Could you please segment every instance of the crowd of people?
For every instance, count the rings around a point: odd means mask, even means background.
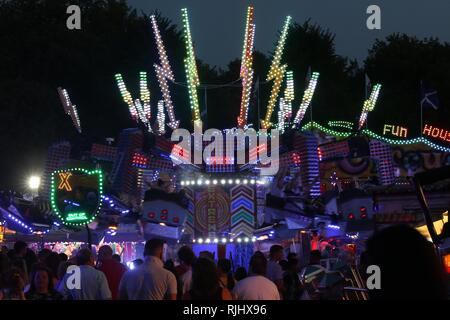
[[[310,291],[308,276],[326,274],[325,268],[321,264],[321,253],[318,249],[310,252],[308,265],[299,267],[299,259],[295,253],[286,253],[281,245],[272,245],[267,256],[258,250],[254,253],[247,268],[239,267],[234,270],[232,263],[229,259],[215,259],[214,254],[204,251],[197,256],[189,246],[182,246],[177,253],[177,263],[171,260],[163,261],[165,242],[160,239],[150,239],[144,245],[144,259],[134,260],[134,267],[129,269],[120,260],[120,256],[114,255],[110,246],[106,245],[101,246],[96,255],[88,248],[79,249],[71,258],[44,248],[36,254],[22,241],[15,242],[13,249],[2,247],[0,255],[0,299],[7,300],[198,300],[283,300],[321,299],[325,298]],[[405,226],[399,226],[384,230],[376,234],[368,241],[366,254],[362,256],[361,265],[376,264],[383,270],[382,289],[370,294],[372,298],[399,298],[403,297],[420,298],[446,298],[447,294],[438,259],[428,242],[413,229]],[[344,278],[336,282],[342,293]],[[341,294],[327,296],[330,299],[342,299]],[[394,243],[404,247],[403,252],[395,249]],[[409,268],[401,269],[408,261],[414,262]]]

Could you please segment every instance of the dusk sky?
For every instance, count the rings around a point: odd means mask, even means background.
[[[255,8],[255,18],[256,28],[255,45],[256,49],[265,52],[272,51],[277,38],[277,32],[281,27],[286,15],[291,15],[294,21],[302,23],[310,17],[312,22],[329,29],[336,34],[336,53],[363,61],[367,53],[376,38],[382,38],[394,32],[400,32],[419,37],[437,37],[442,41],[450,41],[450,2],[443,0],[397,0],[393,1],[355,0],[256,0],[252,1],[240,0],[169,0],[128,0],[131,5],[148,13],[154,9],[158,9],[175,23],[181,24],[181,8],[186,7],[189,11],[192,31],[197,57],[210,64],[223,66],[231,60],[241,55],[246,9],[249,4],[253,4]],[[373,4],[379,5],[381,9],[381,30],[370,30],[366,29],[367,7]]]

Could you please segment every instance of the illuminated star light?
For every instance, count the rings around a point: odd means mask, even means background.
[[[379,94],[381,88],[381,84],[377,84],[373,86],[372,91],[368,99],[364,101],[362,112],[359,121],[358,131],[359,130],[363,127],[366,122],[369,111],[370,112],[374,110]]]
[[[167,80],[175,81],[175,79],[169,63],[167,55],[164,46],[157,23],[154,14],[150,17],[151,19],[152,27],[156,42],[158,50],[160,62],[160,65],[154,64],[155,69],[159,85],[161,89],[164,101],[169,118],[170,122],[167,124],[170,128],[175,129],[179,127],[179,121],[175,119],[174,108]]]
[[[133,99],[130,93],[127,89],[121,74],[116,74],[115,77],[118,87],[124,102],[128,105],[129,110],[130,114],[134,121],[138,122],[139,120],[146,125],[149,132],[152,132],[150,124],[151,109],[150,104],[150,93],[147,87],[147,76],[146,72],[140,72],[140,92],[141,98],[133,100]]]
[[[317,84],[319,76],[319,72],[313,72],[307,88],[304,93],[304,95],[298,111],[294,120],[294,126],[299,125],[303,118],[312,100]]]
[[[290,16],[287,16],[274,56],[272,62],[266,81],[274,80],[267,108],[266,116],[265,116],[264,120],[261,120],[262,128],[267,129],[271,127],[271,118],[280,90],[283,77],[287,66],[285,65],[280,65],[282,55],[284,47],[291,18]]]
[[[190,30],[188,14],[187,9],[182,9],[183,33],[186,47],[187,55],[184,60],[189,94],[190,102],[194,124],[195,125],[201,125],[201,119],[198,99],[197,88],[200,84],[198,74],[191,34]]]
[[[245,31],[243,50],[241,63],[240,76],[242,80],[242,87],[243,85],[241,100],[240,114],[237,120],[239,128],[243,128],[247,123],[247,120],[249,105],[251,91],[254,72],[252,68],[253,58],[254,37],[255,31],[255,24],[253,24],[253,12],[254,8],[250,5],[247,10],[247,17]]]
[[[81,127],[81,125],[77,110],[76,105],[73,105],[71,101],[68,93],[67,90],[60,87],[58,87],[57,90],[59,94],[61,102],[63,106],[65,113],[70,116],[75,127],[80,134],[82,132]]]

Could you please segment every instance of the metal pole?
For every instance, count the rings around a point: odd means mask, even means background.
[[[90,250],[92,250],[92,235],[87,223],[85,224],[86,228],[87,234],[88,245]]]
[[[420,135],[422,138],[423,132],[423,107],[421,102],[420,108],[421,112],[420,113]]]
[[[260,126],[260,84],[259,79],[258,77],[258,81],[257,96],[257,126],[259,132]]]

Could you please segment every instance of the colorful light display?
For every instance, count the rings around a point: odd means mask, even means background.
[[[131,94],[127,89],[125,83],[121,74],[116,74],[115,77],[117,84],[123,100],[128,106],[130,114],[133,120],[137,122],[140,120],[143,124],[145,124],[149,132],[152,132],[150,124],[151,113],[150,98],[150,93],[147,86],[147,76],[146,72],[140,72],[140,99],[136,99],[133,101]]]
[[[240,110],[240,114],[237,120],[239,128],[243,128],[247,123],[247,119],[250,99],[251,90],[254,72],[252,68],[253,58],[254,37],[255,31],[255,24],[253,24],[253,7],[249,6],[247,10],[247,15],[245,31],[243,50],[241,63],[240,76],[242,80],[242,87],[243,85],[242,93]]]
[[[189,94],[190,102],[194,124],[201,125],[201,120],[198,97],[197,90],[198,85],[200,84],[197,69],[193,44],[190,30],[189,19],[187,9],[182,9],[183,33],[186,47],[187,55],[184,60]]]
[[[311,103],[317,84],[318,80],[320,74],[317,72],[313,72],[309,81],[308,87],[307,88],[304,93],[299,109],[294,120],[294,127],[299,125],[303,118],[308,108]]]
[[[73,105],[71,101],[68,93],[67,90],[60,87],[58,87],[57,90],[59,94],[61,102],[63,106],[65,113],[70,116],[75,127],[80,134],[82,132],[81,128],[81,124],[76,106],[77,105]]]
[[[265,118],[261,122],[263,129],[267,129],[272,126],[271,121],[272,114],[279,94],[283,77],[287,66],[285,65],[280,65],[281,60],[285,42],[287,37],[288,30],[291,19],[291,17],[287,15],[284,25],[280,38],[277,45],[270,69],[267,76],[267,81],[274,80],[268,104]]]
[[[406,138],[408,134],[408,129],[400,126],[385,124],[383,128],[383,135],[389,134],[400,137],[404,137]]]
[[[51,176],[51,188],[50,199],[52,210],[65,224],[78,226],[91,223],[95,218],[99,212],[102,206],[103,188],[103,174],[101,170],[89,170],[81,168],[72,168],[54,171]]]
[[[169,123],[167,124],[170,128],[175,129],[179,127],[179,121],[175,117],[174,108],[170,93],[168,81],[166,80],[175,81],[175,79],[169,63],[167,55],[164,46],[157,23],[154,15],[150,16],[152,27],[156,42],[158,50],[160,62],[160,65],[154,64],[155,69],[159,85],[161,89],[164,101],[169,118]]]
[[[379,94],[381,88],[381,84],[377,84],[373,86],[372,91],[368,99],[364,101],[362,112],[359,121],[358,131],[359,130],[363,127],[366,122],[368,113],[374,110]]]

